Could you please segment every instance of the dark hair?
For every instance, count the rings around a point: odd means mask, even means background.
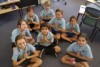
[[[63,14],[63,10],[59,9],[56,9],[55,13],[56,12],[61,12],[61,14]]]
[[[44,28],[42,27],[47,27],[49,29],[48,25],[46,24],[41,24],[40,29]]]
[[[26,21],[23,19],[19,19],[18,22],[17,27],[22,24],[23,21],[28,25]]]
[[[86,39],[87,41],[88,39],[88,38],[86,34],[84,33],[80,33],[77,38],[78,40],[80,36],[81,37],[82,37]]]
[[[72,21],[70,20],[75,19],[77,22],[77,20],[76,16],[71,16],[69,21]]]
[[[15,39],[15,44],[17,44],[17,41],[21,39],[23,39],[25,38],[21,35],[17,35]]]
[[[32,10],[34,11],[34,10],[33,6],[28,6],[26,10],[28,12]]]

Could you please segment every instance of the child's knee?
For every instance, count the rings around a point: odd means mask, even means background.
[[[55,46],[54,48],[56,53],[57,53],[61,52],[61,48],[59,46]]]
[[[43,64],[42,63],[42,60],[40,59],[38,59],[36,63],[39,65]]]
[[[61,58],[61,62],[64,63],[66,62],[66,56],[64,56]]]

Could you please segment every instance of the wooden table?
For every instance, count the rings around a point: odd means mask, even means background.
[[[20,9],[16,4],[16,3],[20,3],[20,0],[9,0],[11,1],[8,0],[8,1],[1,3],[0,4],[1,7],[4,6],[11,4],[12,6],[6,9],[0,9],[0,15],[3,14],[14,11],[19,10],[20,16],[21,18],[21,13]],[[14,9],[13,7],[14,5]]]

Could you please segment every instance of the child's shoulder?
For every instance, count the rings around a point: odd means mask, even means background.
[[[15,32],[16,34],[19,30],[20,29],[16,28],[12,30],[13,34]]]

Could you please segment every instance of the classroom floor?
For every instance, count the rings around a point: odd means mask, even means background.
[[[11,32],[12,30],[17,27],[17,22],[20,17],[18,11],[16,11],[14,12],[1,15],[0,16],[0,67],[12,67],[12,64],[11,59],[12,55],[11,40],[10,41]],[[67,20],[71,17],[69,16],[75,15],[77,16],[79,9],[79,8],[81,4],[85,4],[86,0],[65,0],[67,1],[67,5],[64,5],[64,2],[60,1],[55,2],[52,0],[51,0],[52,4],[51,8],[55,10],[58,8],[61,8],[64,12],[64,16],[63,16],[65,19],[67,23],[69,21]],[[60,42],[60,47],[62,48],[62,52],[58,54],[58,57],[56,58],[53,56],[47,56],[43,57],[43,63],[41,67],[71,67],[68,65],[64,64],[60,63],[62,62],[60,61],[62,56],[66,53],[65,49],[69,46],[69,43],[67,42]],[[93,61],[89,61],[90,65],[90,67],[100,67],[100,51],[99,53],[100,47],[100,35],[98,34],[100,34],[99,32],[92,43],[89,41],[90,46],[92,50],[94,58]],[[93,29],[85,25],[82,25],[81,30],[81,32],[84,32],[89,36],[92,30]],[[41,7],[39,6],[35,6],[35,11],[39,16],[40,10],[41,12]],[[25,8],[24,10],[23,8],[24,14],[25,15],[26,13]],[[79,24],[81,20],[81,16],[78,21]]]

